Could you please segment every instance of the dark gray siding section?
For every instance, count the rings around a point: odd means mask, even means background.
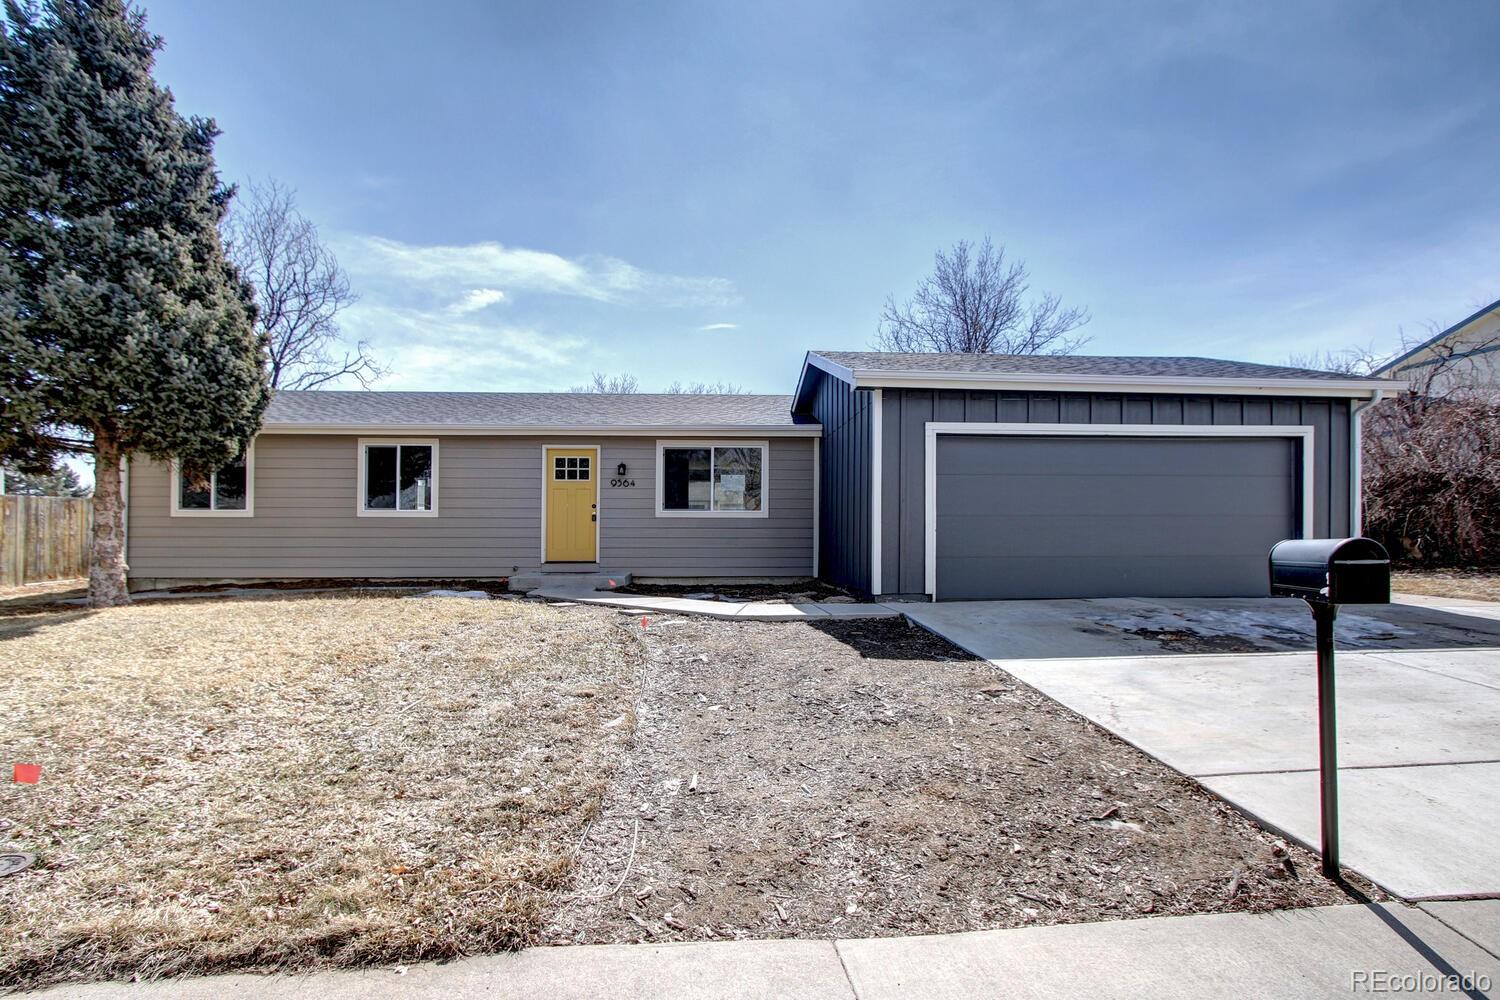
[[[646,577],[811,577],[813,536],[813,441],[809,438],[770,438],[766,518],[656,517],[656,438],[448,436],[440,438],[437,518],[359,517],[356,513],[356,436],[263,434],[255,442],[254,517],[171,517],[168,466],[150,461],[132,461],[129,481],[128,562],[132,579],[495,577],[536,568],[541,562],[542,457],[545,445],[599,445],[605,478],[600,485],[600,566]],[[626,465],[631,486],[610,486],[615,466]]]
[[[823,426],[819,491],[819,556],[821,576],[830,582],[864,592],[870,589],[872,393],[868,390],[856,390],[839,379],[821,373],[812,402],[812,414]]]
[[[883,393],[882,591],[887,594],[919,595],[925,593],[925,425],[930,421],[959,422],[1314,426],[1315,430],[1313,502],[1315,534],[1321,538],[1347,535],[1350,491],[1348,455],[1350,424],[1348,400],[1265,396],[1213,396],[886,389]]]

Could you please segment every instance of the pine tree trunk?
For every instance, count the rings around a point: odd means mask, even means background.
[[[116,441],[109,434],[95,433],[95,472],[93,542],[89,573],[89,605],[98,608],[129,604],[124,541],[124,515],[121,491],[121,458]]]

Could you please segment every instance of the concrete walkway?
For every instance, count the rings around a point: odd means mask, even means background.
[[[1466,615],[1500,621],[1500,603],[1470,599],[1463,599],[1399,593],[1393,593],[1392,602],[1410,606],[1430,608],[1453,614]]]
[[[1301,602],[1264,599],[1189,599],[1154,601],[1115,599],[1086,601],[982,602],[908,606],[911,617],[1205,785],[1266,825],[1316,850],[1319,846],[1316,687],[1310,616]],[[1500,896],[1500,688],[1500,605],[1445,600],[1439,607],[1425,601],[1344,609],[1338,619],[1338,705],[1342,862],[1408,900]],[[1266,652],[1203,652],[1238,645]]]
[[[288,1000],[375,1000],[382,997],[517,1000],[524,998],[710,998],[732,1000],[849,998],[853,1000],[1035,998],[1188,998],[1261,996],[1292,1000],[1385,991],[1483,997],[1500,978],[1500,900],[1472,903],[1347,906],[1267,913],[1167,917],[919,937],[827,941],[774,940],[692,944],[544,947],[513,954],[374,970],[325,972],[302,976],[225,976],[135,984],[104,984],[47,990],[33,996],[50,1000],[215,1000],[222,996]],[[1469,977],[1468,991],[1433,985],[1449,977]],[[1379,984],[1413,983],[1400,991]]]
[[[692,599],[677,597],[629,595],[564,586],[554,586],[531,591],[532,595],[556,601],[584,603],[648,612],[693,615],[749,621],[785,621],[899,617],[904,613],[895,606],[875,603],[785,603]]]

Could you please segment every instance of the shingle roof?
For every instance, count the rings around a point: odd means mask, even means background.
[[[962,354],[958,353],[904,353],[825,351],[811,352],[850,370],[915,373],[1014,374],[1149,377],[1282,379],[1348,381],[1352,376],[1332,372],[1199,357]]]
[[[380,428],[409,426],[440,427],[552,428],[679,427],[684,429],[728,427],[789,427],[813,421],[792,415],[790,395],[745,395],[437,392],[309,390],[276,392],[264,418],[267,425],[315,425]]]

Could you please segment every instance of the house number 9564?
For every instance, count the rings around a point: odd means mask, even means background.
[[[619,478],[617,477],[610,480],[610,486],[617,488],[633,488],[636,484],[634,478]]]

